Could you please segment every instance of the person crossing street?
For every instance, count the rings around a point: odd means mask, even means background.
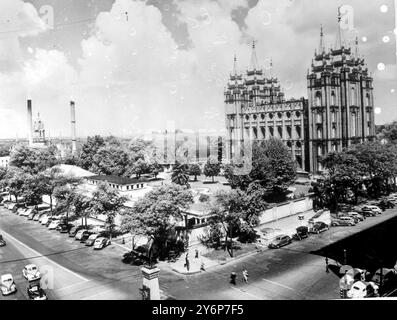
[[[248,272],[245,268],[242,272],[243,281],[247,283],[248,283]]]

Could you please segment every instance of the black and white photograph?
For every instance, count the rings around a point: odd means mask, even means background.
[[[397,16],[397,0],[0,0],[0,306],[14,300],[52,300],[131,301],[136,311],[143,305],[150,306],[147,316],[186,318],[194,314],[206,318],[246,316],[249,301],[308,300],[316,301],[397,300]]]

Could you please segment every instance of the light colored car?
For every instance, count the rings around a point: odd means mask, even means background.
[[[23,275],[28,281],[32,281],[37,280],[41,278],[41,275],[36,265],[34,264],[28,264],[30,265],[26,265],[22,271]]]
[[[271,249],[274,249],[279,248],[286,245],[290,244],[292,241],[291,237],[290,237],[287,235],[279,235],[267,246]]]
[[[347,297],[353,299],[359,299],[367,297],[367,284],[361,281],[358,281],[354,283],[352,287],[347,293]]]
[[[351,217],[346,216],[342,216],[336,219],[332,219],[331,224],[333,226],[353,226],[356,224],[355,220]]]
[[[109,238],[104,237],[100,237],[95,240],[94,247],[95,250],[99,250],[102,249],[110,244],[110,242]]]
[[[382,211],[378,206],[372,205],[366,205],[363,208],[363,209],[366,208],[370,209],[373,213],[374,212],[380,214],[382,213]]]
[[[20,214],[20,216],[28,217],[32,212],[34,210],[31,208],[29,208],[27,209]]]
[[[49,224],[48,229],[50,230],[54,230],[59,226],[60,222],[60,220],[54,220]]]
[[[21,214],[27,210],[27,208],[20,207],[21,208],[18,208],[16,213],[18,214],[16,215],[23,215]]]
[[[91,246],[94,245],[96,239],[100,237],[101,236],[97,233],[96,233],[89,235],[88,239],[85,241],[85,245],[87,246]]]
[[[46,225],[48,221],[50,218],[48,215],[45,215],[41,220],[41,224],[44,225]]]
[[[356,212],[352,211],[349,212],[345,215],[352,217],[356,219],[356,220],[363,221],[365,220],[365,217],[362,215]]]
[[[0,289],[2,293],[3,296],[9,295],[16,292],[17,290],[15,283],[11,274],[5,274],[0,276]]]

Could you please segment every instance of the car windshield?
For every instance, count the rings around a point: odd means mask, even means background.
[[[2,282],[6,284],[14,282],[12,281],[14,280],[10,277],[11,278],[6,278],[2,279]]]
[[[30,266],[30,271],[35,271],[38,269],[34,266],[32,266],[31,268]]]

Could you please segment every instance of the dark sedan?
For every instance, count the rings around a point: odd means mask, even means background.
[[[322,222],[316,222],[310,230],[311,233],[315,233],[318,234],[325,231],[329,230],[329,226],[326,223]]]

